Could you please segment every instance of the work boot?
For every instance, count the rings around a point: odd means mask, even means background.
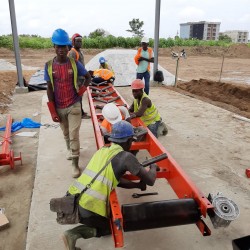
[[[79,157],[73,157],[72,160],[72,177],[74,178],[78,178],[81,174],[81,172],[78,163],[79,165]]]
[[[157,133],[158,138],[160,135],[166,136],[164,135],[167,135],[168,131],[166,124],[163,122],[161,122],[158,128]]]
[[[65,247],[66,250],[79,250],[80,248],[75,247],[75,246],[77,239],[82,238],[86,239],[91,238],[96,236],[96,229],[94,228],[88,227],[84,225],[80,225],[80,226],[74,228],[66,231],[63,233],[62,237]]]
[[[66,159],[68,160],[72,160],[72,156],[70,146],[70,140],[69,139],[65,139],[66,143],[67,151]]]

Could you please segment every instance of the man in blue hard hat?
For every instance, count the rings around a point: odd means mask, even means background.
[[[133,127],[128,121],[120,121],[113,125],[109,140],[112,142],[110,147],[104,146],[95,153],[80,177],[69,187],[68,193],[73,195],[81,192],[104,166],[107,165],[90,187],[82,194],[79,200],[79,205],[80,223],[83,224],[72,229],[65,231],[62,237],[67,250],[72,250],[79,249],[75,247],[77,239],[82,238],[86,239],[94,237],[100,237],[111,233],[110,226],[110,213],[109,197],[112,190],[118,186],[119,187],[130,189],[135,188],[146,190],[146,185],[153,186],[156,178],[156,172],[157,166],[152,164],[149,171],[145,170],[133,154],[129,152],[129,150],[134,139],[134,132]],[[135,182],[122,178],[128,170],[131,174],[140,178],[141,182]]]
[[[99,69],[107,69],[113,72],[114,74],[114,72],[110,64],[108,64],[106,59],[104,57],[100,57],[99,59],[99,63],[100,63]]]
[[[52,38],[52,42],[54,45],[56,56],[45,64],[45,69],[44,78],[47,82],[47,94],[49,102],[47,103],[51,114],[52,120],[55,122],[59,122],[65,139],[68,151],[67,159],[72,160],[72,177],[76,178],[80,176],[81,172],[79,166],[80,143],[79,138],[79,131],[81,124],[81,106],[80,102],[82,96],[90,82],[91,78],[88,72],[82,64],[67,56],[68,52],[68,47],[71,43],[67,32],[62,29],[58,29],[53,32]],[[82,76],[85,79],[80,87],[78,84],[77,78]]]

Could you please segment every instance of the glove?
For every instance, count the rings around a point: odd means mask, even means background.
[[[50,101],[48,102],[47,103],[48,107],[51,114],[52,120],[55,122],[60,122],[60,119],[56,111],[55,104],[54,102]]]
[[[87,89],[87,87],[86,86],[82,86],[79,88],[78,95],[81,96],[82,96]]]

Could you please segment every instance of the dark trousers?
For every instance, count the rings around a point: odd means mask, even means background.
[[[144,77],[145,85],[144,92],[148,95],[149,95],[149,91],[150,85],[149,87],[150,81],[150,73],[147,71],[143,73],[137,73],[136,76],[137,79],[141,79],[141,81]]]
[[[80,223],[85,225],[89,227],[96,228],[97,230],[97,236],[95,237],[102,237],[100,236],[110,235],[111,233],[110,223],[110,219],[99,215],[83,208],[80,205],[79,207],[80,218]]]

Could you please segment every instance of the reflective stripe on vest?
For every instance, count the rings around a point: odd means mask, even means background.
[[[105,217],[109,217],[109,196],[111,192],[119,183],[115,176],[113,170],[112,165],[110,162],[108,165],[97,178],[93,183],[89,189],[83,193],[79,201],[79,205],[83,208]],[[112,143],[110,147],[103,147],[94,154],[94,155],[80,177],[71,185],[68,191],[70,194],[74,194],[79,193],[86,187],[96,175],[99,171],[110,158],[116,155],[120,152],[123,151],[122,147],[114,143]]]
[[[155,122],[160,120],[160,115],[154,104],[152,103],[151,107],[147,108],[143,115],[143,116],[140,117],[145,124],[147,126],[151,124],[154,124]],[[139,105],[137,99],[134,99],[134,112],[137,112],[139,109],[141,105],[143,98],[148,97],[148,95],[144,92],[141,99]]]
[[[75,88],[77,91],[78,93],[79,88],[77,84],[77,68],[76,63],[74,59],[75,58],[72,58],[68,57],[71,63],[72,68],[73,70],[74,84]],[[51,60],[47,62],[48,66],[48,75],[49,75],[53,90],[54,92],[54,87],[53,72],[52,74],[53,70],[52,68],[53,60]]]

